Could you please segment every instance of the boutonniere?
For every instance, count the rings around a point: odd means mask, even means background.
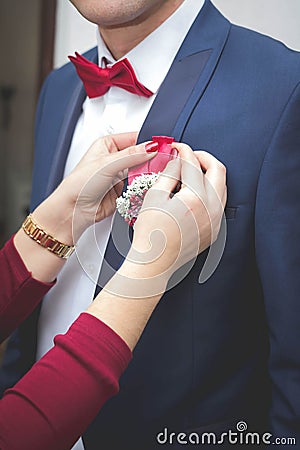
[[[117,210],[120,214],[130,226],[133,226],[137,218],[147,191],[154,185],[158,178],[160,173],[164,170],[168,162],[175,156],[177,156],[177,151],[171,145],[174,140],[174,138],[166,136],[153,136],[151,141],[158,143],[157,154],[155,157],[143,164],[128,170],[128,185],[126,191],[123,192],[121,196],[117,198],[116,203]]]

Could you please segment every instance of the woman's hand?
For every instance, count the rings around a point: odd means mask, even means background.
[[[179,153],[179,158],[170,162],[156,183],[146,194],[142,209],[134,226],[134,236],[131,249],[123,264],[89,307],[87,312],[99,318],[118,333],[126,341],[130,348],[134,348],[145,326],[166,288],[169,279],[179,267],[194,258],[216,240],[220,229],[221,220],[227,197],[226,180],[226,169],[216,158],[205,152],[193,152],[187,145],[174,143]],[[180,279],[173,281],[179,282],[185,274],[180,274]]]
[[[188,145],[175,143],[174,147],[179,151],[179,157],[169,163],[157,182],[147,193],[140,213],[134,227],[134,236],[132,246],[128,256],[119,273],[127,279],[131,278],[135,281],[129,285],[128,296],[133,296],[134,290],[139,298],[155,295],[164,290],[166,284],[173,273],[180,267],[197,256],[201,252],[211,245],[217,238],[220,228],[223,213],[227,198],[226,179],[226,170],[224,165],[211,155],[205,152],[193,152]],[[113,289],[117,289],[120,282],[114,283]],[[144,280],[137,284],[136,279]],[[181,185],[178,191],[178,181]]]
[[[73,171],[44,202],[39,205],[33,213],[33,219],[39,226],[64,244],[73,245],[89,225],[104,218],[115,211],[115,199],[121,192],[123,185],[123,170],[145,162],[157,153],[146,153],[145,144],[135,145],[136,139],[136,133],[128,133],[98,139],[91,147]],[[65,261],[36,243],[20,229],[15,236],[14,243],[27,268],[37,280],[48,282],[55,279]]]
[[[135,145],[137,134],[133,132],[100,138],[93,144],[75,168],[63,181],[48,199],[33,213],[37,222],[42,225],[59,239],[67,243],[76,242],[85,229],[94,223],[104,219],[113,213],[116,207],[116,199],[122,192],[126,169],[144,163],[157,153],[146,153],[145,144]],[[63,235],[58,229],[63,228]],[[62,227],[59,226],[62,221]]]
[[[89,224],[100,221],[115,212],[116,206],[116,199],[122,192],[126,169],[144,163],[155,155],[155,153],[147,153],[145,149],[145,144],[135,145],[137,136],[137,133],[126,133],[107,137],[97,140],[91,147],[74,170],[66,180],[66,186],[69,191],[68,197],[76,207],[79,213],[84,216],[85,220]]]
[[[160,271],[174,271],[179,267],[198,255],[215,241],[219,232],[223,213],[227,198],[226,179],[226,167],[209,153],[201,151],[193,152],[188,145],[177,143],[173,145],[179,151],[179,157],[169,163],[155,185],[148,192],[145,198],[141,212],[135,225],[135,230],[133,242],[133,251],[136,251],[144,264],[148,257],[156,266],[160,266]],[[178,182],[182,183],[176,193],[172,195],[178,186]]]

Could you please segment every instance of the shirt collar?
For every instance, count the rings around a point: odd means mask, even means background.
[[[147,88],[154,93],[156,93],[168,72],[173,61],[183,41],[191,26],[204,4],[204,0],[185,0],[179,8],[164,22],[141,42],[123,57],[128,59],[132,65],[139,81]],[[98,64],[103,67],[103,57],[112,64],[116,62],[106,46],[98,30],[97,32],[98,50]]]

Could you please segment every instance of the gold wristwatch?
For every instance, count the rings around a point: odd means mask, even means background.
[[[67,259],[75,250],[75,246],[71,246],[63,243],[59,241],[44,230],[37,224],[34,221],[30,213],[22,224],[22,228],[27,235],[37,243],[56,255],[61,258]]]

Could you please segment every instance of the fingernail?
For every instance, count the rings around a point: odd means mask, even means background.
[[[178,156],[178,150],[174,147],[173,146],[171,153],[171,159],[176,159]]]
[[[152,153],[157,151],[159,146],[158,142],[150,142],[145,145],[145,149],[147,153]]]

